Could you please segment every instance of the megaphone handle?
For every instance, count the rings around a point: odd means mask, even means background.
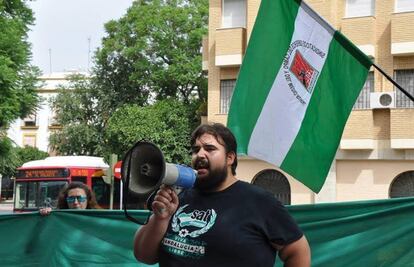
[[[172,188],[177,195],[178,195],[183,191],[183,187],[177,186],[172,186]]]
[[[157,193],[159,189],[158,187],[158,189],[153,191],[149,196],[146,201],[146,208],[151,211],[153,211],[152,208],[152,204],[154,200],[155,196]]]
[[[146,201],[146,206],[148,210],[153,211],[152,208],[152,202],[153,202],[156,195],[159,189],[158,187],[157,189],[152,192],[149,196]],[[178,196],[183,190],[183,188],[179,186],[171,186],[171,187]]]

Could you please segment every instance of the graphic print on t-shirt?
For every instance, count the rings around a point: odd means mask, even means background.
[[[164,249],[171,254],[178,255],[183,257],[196,258],[202,257],[205,253],[205,242],[194,239],[205,233],[214,225],[217,215],[214,209],[200,210],[195,210],[188,212],[184,212],[184,210],[188,205],[188,204],[179,208],[172,218],[171,225],[173,234],[167,234],[164,238],[162,242]]]

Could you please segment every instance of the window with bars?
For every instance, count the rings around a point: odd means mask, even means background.
[[[22,122],[22,126],[29,127],[33,127],[37,126],[36,114],[31,114],[24,118]]]
[[[389,193],[389,197],[391,198],[406,197],[410,197],[414,196],[414,171],[409,171],[402,173],[396,177],[393,181],[390,186]]]
[[[276,170],[267,169],[260,172],[254,177],[252,183],[272,193],[282,204],[287,205],[291,205],[291,190],[289,182],[287,178],[280,172]]]
[[[411,95],[414,95],[414,69],[411,69],[407,70],[396,70],[394,73],[394,78],[397,83]],[[414,108],[414,102],[412,101],[397,88],[395,88],[396,92],[396,107],[407,108]]]
[[[374,74],[373,72],[369,72],[365,83],[359,95],[355,104],[354,105],[353,109],[369,109],[370,107],[370,93],[375,91],[374,90]]]
[[[220,114],[227,114],[229,110],[230,104],[231,99],[236,82],[236,81],[237,80],[234,79],[230,80],[221,80],[220,83],[220,111],[219,109]]]

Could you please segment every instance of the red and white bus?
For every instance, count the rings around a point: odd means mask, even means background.
[[[55,157],[49,157],[43,160],[32,161],[25,163],[22,167],[18,168],[15,181],[14,198],[14,211],[30,211],[37,210],[42,207],[56,207],[58,194],[62,187],[66,184],[74,181],[78,181],[84,183],[95,192],[98,204],[104,208],[109,208],[110,204],[111,190],[110,181],[103,174],[108,171],[109,167],[100,157],[82,156],[57,156]],[[121,185],[120,179],[114,178],[113,203],[113,209],[120,209]]]

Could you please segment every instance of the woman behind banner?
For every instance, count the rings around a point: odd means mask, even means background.
[[[86,185],[80,182],[72,182],[67,185],[61,190],[59,194],[58,199],[57,209],[100,209],[100,207],[97,203],[95,195],[93,191]],[[39,211],[41,215],[48,215],[53,209],[49,207],[41,208]]]

